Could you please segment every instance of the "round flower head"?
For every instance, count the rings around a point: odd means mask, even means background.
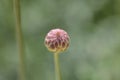
[[[47,35],[46,34],[45,41],[45,45],[48,49],[49,51],[56,52],[62,52],[66,50],[68,48],[69,44],[69,35],[67,34],[68,33],[61,29],[52,29],[52,31],[51,29]]]

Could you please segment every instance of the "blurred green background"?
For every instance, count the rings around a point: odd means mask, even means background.
[[[55,80],[54,72],[53,53],[49,52],[44,45],[44,38],[49,30],[55,28],[61,28],[68,32],[70,36],[71,40],[70,46],[68,50],[60,55],[60,65],[62,73],[62,76],[63,80],[120,80],[120,34],[120,0],[21,0],[22,28],[24,36],[24,41],[26,56],[26,63],[28,80]],[[13,4],[12,0],[0,0],[0,80],[18,80],[18,73],[19,61],[17,45],[16,43],[15,24],[13,9]]]

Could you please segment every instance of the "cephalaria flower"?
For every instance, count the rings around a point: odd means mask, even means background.
[[[49,31],[45,38],[45,45],[49,51],[57,53],[55,52],[62,52],[66,50],[68,48],[69,44],[69,40],[70,40],[69,36],[66,31],[65,31],[61,29],[53,29]]]

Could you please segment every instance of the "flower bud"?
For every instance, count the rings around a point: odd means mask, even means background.
[[[67,34],[68,33],[61,29],[52,29],[52,31],[51,29],[47,35],[46,34],[45,41],[45,45],[48,49],[49,51],[57,53],[55,52],[62,52],[66,50],[68,48],[69,44],[69,35]]]

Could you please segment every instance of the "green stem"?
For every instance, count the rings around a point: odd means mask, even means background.
[[[54,57],[55,69],[56,80],[61,80],[61,75],[59,63],[59,53],[57,52],[58,53],[54,53]]]
[[[120,15],[120,0],[113,0],[115,1],[114,5],[115,9],[115,13],[118,15]]]
[[[20,7],[20,0],[14,0],[13,3],[14,1],[13,5],[14,3],[14,11],[15,15],[16,27],[16,35],[18,48],[19,54],[19,68],[20,66],[19,72],[19,76],[20,80],[26,80],[25,77],[25,57],[24,59],[25,56],[24,51],[24,47],[23,38],[21,26],[21,20]]]

